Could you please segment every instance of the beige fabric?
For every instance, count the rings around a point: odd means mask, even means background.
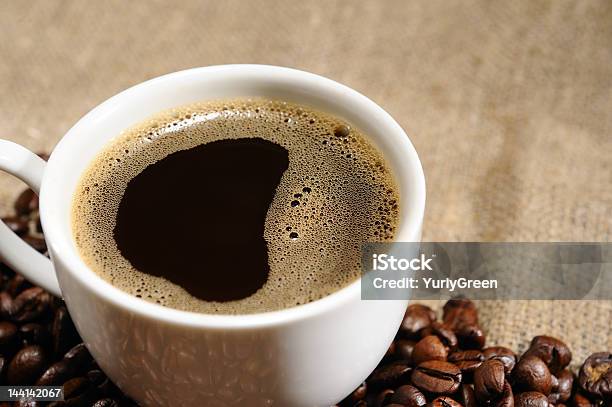
[[[424,236],[427,240],[570,241],[609,241],[612,230],[612,5],[610,1],[372,1],[266,1],[94,2],[45,0],[34,2],[3,2],[0,6],[0,135],[39,151],[50,150],[68,128],[89,109],[124,88],[160,74],[201,65],[246,62],[292,66],[328,76],[363,92],[388,110],[409,133],[421,157],[427,178],[428,197]],[[612,350],[612,302],[511,302],[482,304],[481,317],[493,343],[524,347],[528,336],[550,331],[569,341],[578,360],[593,350]],[[4,212],[22,185],[6,176],[0,177],[0,212]]]

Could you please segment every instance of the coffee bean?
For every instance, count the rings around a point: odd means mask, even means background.
[[[24,385],[33,383],[39,376],[45,368],[47,364],[47,357],[43,348],[37,345],[31,345],[23,348],[15,355],[9,364],[7,371],[7,383],[15,385]]]
[[[578,391],[579,392],[576,392],[572,398],[572,406],[577,407],[595,407],[595,403],[590,400],[587,396]]]
[[[612,353],[603,352],[593,354],[586,359],[580,370],[578,380],[580,386],[584,391],[593,396],[611,401],[612,403]]]
[[[460,386],[462,377],[460,369],[453,364],[442,361],[427,361],[418,365],[412,373],[411,379],[414,385],[423,391],[438,394],[453,394]]]
[[[399,339],[394,342],[395,344],[394,350],[396,358],[407,361],[414,364],[412,357],[413,352],[416,342],[411,340],[403,339]]]
[[[490,402],[490,405],[494,407],[514,407],[514,397],[512,387],[508,381],[506,381],[503,390],[502,394],[495,399]]]
[[[469,326],[478,326],[478,313],[475,305],[471,300],[463,298],[457,298],[447,301],[443,308],[443,322],[454,331],[455,331],[462,327]]]
[[[44,403],[33,400],[20,400],[16,402],[15,402],[14,406],[17,407],[41,407],[43,404]]]
[[[537,356],[545,362],[553,374],[562,370],[571,363],[572,356],[571,352],[565,343],[556,338],[548,336],[537,336],[532,339],[529,349],[523,354]]]
[[[486,341],[486,336],[483,330],[477,325],[467,325],[459,327],[455,331],[458,342],[458,346],[463,349],[483,349],[485,345]]]
[[[35,385],[43,386],[47,386],[60,385],[67,381],[74,375],[74,371],[69,364],[65,360],[61,360],[53,364],[43,373],[37,381]]]
[[[420,332],[422,338],[430,335],[434,335],[438,337],[444,344],[449,350],[454,350],[457,346],[458,342],[457,337],[453,331],[449,327],[444,324],[434,320],[430,326],[423,328]]]
[[[404,318],[400,327],[400,334],[407,338],[418,338],[420,330],[429,326],[436,318],[435,312],[429,307],[419,304],[412,304],[407,309],[405,313]]]
[[[14,302],[12,296],[6,291],[2,291],[4,292],[0,292],[0,317],[4,319],[11,319],[14,312]]]
[[[436,360],[445,361],[447,358],[447,349],[438,337],[433,335],[425,337],[415,344],[412,354],[412,360],[415,365],[419,365],[423,362],[431,360]]]
[[[26,216],[38,209],[38,198],[34,191],[30,189],[26,189],[19,195],[15,202],[14,207],[15,211],[18,216]]]
[[[69,399],[77,396],[85,392],[90,385],[89,381],[83,377],[77,377],[71,379],[67,381],[63,384],[64,394],[64,399]]]
[[[354,406],[356,402],[364,399],[367,393],[367,386],[364,381],[362,384],[338,404],[341,406]],[[95,372],[102,373],[98,370],[95,370],[88,372],[87,376],[90,381],[95,384],[100,384],[95,382],[101,382],[102,377],[97,375],[99,374]]]
[[[15,233],[20,236],[24,235],[29,232],[29,227],[27,218],[21,217],[14,216],[2,218],[2,221]]]
[[[386,389],[377,394],[373,402],[374,407],[381,407],[386,406],[389,404],[390,400],[394,393],[394,390],[388,389]]]
[[[447,396],[443,396],[435,399],[430,403],[427,404],[427,406],[436,407],[463,407],[462,404]]]
[[[485,359],[483,353],[477,350],[469,350],[465,351],[459,350],[452,353],[448,356],[448,361],[456,365],[461,369],[464,379],[468,375],[473,373],[482,363]]]
[[[428,402],[422,392],[415,387],[410,385],[403,385],[396,389],[393,395],[390,400],[391,403],[396,403],[396,404],[408,407],[418,407],[423,406]]]
[[[96,401],[92,406],[93,407],[119,407],[119,405],[115,400],[108,398],[104,398],[106,399],[101,399]]]
[[[533,391],[542,393],[546,395],[550,394],[552,387],[552,381],[550,372],[546,364],[539,357],[529,355],[522,357],[516,365],[512,373],[512,377],[517,390],[528,392]]]
[[[57,308],[52,325],[51,331],[53,343],[53,350],[55,355],[60,356],[81,341],[67,310],[63,305],[62,307]]]
[[[39,287],[33,287],[25,290],[18,295],[14,300],[13,320],[19,322],[28,322],[40,317],[48,311],[49,311],[52,300],[52,296],[41,288]]]
[[[3,356],[0,355],[0,383],[4,383],[4,375],[7,365],[7,359]]]
[[[385,359],[389,359],[394,357],[396,348],[396,343],[394,340],[389,346],[384,356],[382,357]]]
[[[474,389],[476,398],[482,402],[488,402],[493,400],[500,396],[504,392],[505,376],[504,366],[501,361],[495,359],[491,359],[482,363],[474,372]]]
[[[23,346],[34,345],[40,345],[44,348],[49,348],[51,340],[50,334],[46,327],[38,323],[26,323],[19,328],[19,335],[21,339]]]
[[[18,344],[18,329],[16,325],[10,322],[6,321],[0,321],[0,354],[5,355],[11,354],[15,351]]]
[[[97,369],[94,369],[87,372],[86,376],[91,383],[97,386],[98,385],[102,384],[106,378],[106,376],[102,371]],[[355,393],[365,385],[365,383],[353,392]],[[364,396],[365,398],[365,393]]]
[[[459,400],[463,405],[465,407],[476,407],[477,403],[473,388],[470,384],[461,384],[459,391]]]
[[[569,370],[566,369],[556,374],[556,385],[553,385],[552,392],[548,397],[549,402],[554,404],[558,404],[567,401],[571,396],[574,378],[572,374]]]
[[[504,366],[506,374],[510,374],[514,367],[516,363],[516,354],[511,350],[505,347],[498,346],[496,347],[490,347],[483,349],[482,353],[486,359],[496,359],[502,362]]]
[[[29,283],[25,279],[22,275],[16,273],[9,282],[6,290],[10,296],[14,297],[21,293],[25,289],[30,287]]]
[[[42,375],[38,380],[37,385],[53,385],[62,384],[73,376],[85,372],[89,362],[92,358],[84,344],[80,343],[67,352],[63,359],[50,366]]]
[[[64,359],[68,361],[76,369],[83,369],[87,367],[88,363],[93,359],[91,355],[86,347],[83,343],[79,343],[68,351],[64,356]]]
[[[409,377],[412,369],[405,361],[398,361],[376,368],[366,381],[368,387],[379,390],[385,388],[392,388],[396,387]]]
[[[549,403],[547,398],[544,394],[534,391],[518,393],[515,398],[515,407],[548,407]]]
[[[24,236],[22,239],[33,248],[37,251],[41,253],[46,253],[47,249],[46,241],[42,238],[34,236]]]

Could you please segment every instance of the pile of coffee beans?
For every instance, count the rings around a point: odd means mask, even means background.
[[[442,321],[438,321],[435,311],[425,305],[413,304],[408,307],[399,331],[383,360],[363,384],[338,405],[342,407],[394,407],[407,406],[458,407],[462,406],[529,407],[570,406],[582,407],[595,406],[612,406],[612,353],[606,352],[593,354],[585,361],[576,376],[568,369],[573,356],[567,345],[560,340],[550,336],[537,336],[533,338],[527,351],[519,357],[513,350],[500,346],[485,347],[485,335],[479,324],[477,308],[469,299],[458,298],[450,300],[444,305]]]
[[[410,305],[394,341],[380,364],[361,386],[340,403],[338,407],[384,407],[417,406],[456,407],[488,406],[505,407],[574,406],[578,407],[601,406],[612,407],[612,352],[603,352],[590,355],[576,374],[568,369],[573,354],[561,340],[548,336],[538,336],[533,339],[527,351],[519,357],[510,349],[500,346],[485,347],[486,337],[478,321],[476,305],[468,299],[452,299],[445,304],[441,322],[431,308],[420,304]],[[34,286],[0,262],[0,385],[63,385],[65,401],[47,404],[53,406],[89,406],[102,407],[135,405],[103,373],[82,343],[63,302],[38,287]],[[26,190],[16,199],[14,216],[3,219],[10,228],[41,253],[47,253],[38,215],[38,199],[31,190]],[[48,403],[16,402],[17,406],[40,406]],[[0,407],[10,405],[0,402]]]
[[[3,263],[0,263],[0,385],[34,385],[63,386],[65,400],[51,403],[29,402],[14,402],[16,406],[89,406],[104,407],[137,405],[126,397],[121,392],[104,374],[85,347],[75,328],[63,301],[53,296],[39,287],[33,286]],[[31,190],[25,190],[15,202],[15,215],[2,219],[10,228],[37,250],[46,254],[46,248],[38,215],[38,198]],[[9,402],[0,402],[0,407],[9,406]]]

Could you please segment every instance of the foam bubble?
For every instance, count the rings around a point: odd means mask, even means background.
[[[390,241],[393,237],[398,223],[399,199],[395,182],[381,155],[361,132],[340,119],[304,106],[265,99],[237,99],[193,104],[163,112],[114,138],[96,158],[82,176],[73,200],[72,213],[73,235],[82,258],[97,274],[117,287],[141,299],[179,309],[207,313],[242,314],[277,310],[317,300],[355,281],[360,275],[360,244],[369,241]],[[160,277],[155,277],[136,270],[119,252],[113,237],[117,211],[128,182],[148,166],[172,153],[216,140],[259,137],[279,144],[289,151],[289,167],[283,176],[267,214],[264,236],[268,244],[270,275],[264,286],[248,298],[226,302],[210,302],[199,300],[180,287]],[[160,236],[170,240],[173,236]]]

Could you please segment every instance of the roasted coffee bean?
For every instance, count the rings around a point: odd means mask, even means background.
[[[396,346],[396,342],[394,340],[389,346],[383,358],[388,359],[390,359],[394,357],[395,355]]]
[[[430,326],[425,328],[421,330],[421,338],[431,335],[436,335],[444,344],[449,350],[454,350],[457,346],[458,342],[457,337],[453,331],[449,327],[444,324],[434,320]]]
[[[18,295],[14,300],[13,320],[21,323],[31,321],[40,317],[50,310],[50,308],[52,301],[52,296],[41,288],[39,287],[33,287],[25,290]]]
[[[390,402],[390,400],[394,393],[394,390],[389,389],[385,389],[376,395],[373,402],[374,407],[380,407],[387,406]]]
[[[515,407],[548,407],[549,403],[547,397],[543,394],[535,391],[526,392],[520,393],[515,396]]]
[[[403,385],[396,389],[394,393],[389,402],[408,407],[418,407],[423,406],[428,402],[422,392],[415,387],[410,385]]]
[[[5,370],[7,366],[7,360],[4,356],[0,355],[0,383],[4,383],[4,376]]]
[[[367,391],[367,386],[364,381],[362,384],[338,404],[341,406],[353,406],[359,401],[365,398]],[[90,381],[95,384],[99,384],[103,379],[97,372],[101,373],[98,369],[98,371],[95,370],[88,372],[87,376]]]
[[[6,372],[7,382],[14,385],[24,385],[33,383],[39,376],[45,368],[47,364],[47,357],[43,348],[37,345],[31,345],[23,348],[14,356],[10,362]]]
[[[423,362],[431,360],[436,360],[445,361],[447,358],[447,349],[440,339],[437,336],[431,335],[425,337],[418,342],[416,344],[412,353],[412,360],[415,365],[418,365]]]
[[[30,214],[34,211],[38,209],[39,204],[38,197],[32,189],[26,189],[19,195],[15,202],[14,207],[15,211],[18,216],[26,216]]]
[[[517,390],[527,392],[533,391],[542,393],[546,395],[550,394],[552,387],[552,380],[550,372],[546,364],[538,357],[529,355],[521,358],[516,365],[512,373],[513,382]]]
[[[573,396],[571,402],[572,400],[572,406],[577,407],[595,407],[595,403],[590,400],[587,396],[578,391]]]
[[[487,402],[493,400],[501,395],[504,391],[505,375],[504,366],[501,361],[495,359],[491,359],[482,363],[474,372],[474,389],[476,398],[482,402]]]
[[[20,236],[25,235],[29,230],[29,226],[27,218],[21,217],[14,216],[10,217],[6,217],[1,220],[15,233]]]
[[[16,402],[15,402],[14,406],[17,407],[40,407],[44,404],[43,403],[38,401],[32,400],[20,400]]]
[[[67,310],[63,305],[56,310],[51,331],[53,343],[53,350],[55,355],[60,356],[81,341]]]
[[[545,362],[553,374],[562,370],[571,363],[572,356],[571,352],[565,343],[556,338],[548,336],[535,336],[531,342],[529,349],[525,352],[524,356],[530,355],[537,356]]]
[[[12,296],[6,291],[2,291],[4,292],[0,292],[0,317],[3,319],[11,319],[14,312],[14,302]]]
[[[19,334],[23,346],[32,345],[40,345],[47,349],[50,346],[51,338],[49,331],[46,327],[38,323],[26,323],[19,328]]]
[[[478,313],[475,305],[471,300],[463,298],[457,298],[447,301],[443,308],[443,322],[449,326],[454,331],[465,326],[478,326]]]
[[[370,387],[379,390],[385,388],[394,388],[401,384],[409,377],[412,369],[405,361],[399,361],[397,362],[393,362],[389,364],[378,367],[369,377],[366,381],[369,388]]]
[[[455,331],[457,338],[459,347],[463,349],[483,349],[485,345],[486,341],[486,336],[483,330],[477,325],[467,325],[457,328]]]
[[[482,364],[485,359],[483,353],[477,350],[469,350],[465,351],[459,350],[452,353],[448,356],[448,361],[456,365],[461,369],[463,376],[471,374]]]
[[[26,279],[20,274],[15,274],[9,282],[6,290],[11,297],[14,297],[21,293],[25,289],[30,287],[30,286]]]
[[[8,355],[13,353],[18,345],[18,329],[16,325],[10,322],[6,321],[0,321],[0,354],[4,355]]]
[[[548,397],[549,402],[554,404],[558,404],[567,401],[571,396],[572,389],[573,385],[573,374],[568,370],[566,369],[556,374],[556,385],[553,385],[552,392]]]
[[[612,403],[612,353],[603,352],[593,354],[586,359],[580,370],[578,380],[580,387],[589,394],[596,397],[608,400]]]
[[[413,385],[424,391],[436,394],[453,394],[460,386],[462,377],[460,369],[453,364],[442,361],[427,361],[418,365],[412,373],[411,379]]]
[[[119,407],[119,404],[115,400],[108,398],[104,398],[106,399],[101,399],[96,401],[92,406],[93,407]]]
[[[463,407],[462,404],[447,396],[443,396],[435,399],[430,403],[427,404],[428,407]]]
[[[458,394],[458,400],[462,403],[464,407],[476,407],[477,403],[473,388],[471,385],[463,383],[460,387]]]
[[[483,349],[482,353],[486,359],[495,359],[499,360],[503,363],[505,370],[506,374],[510,374],[514,367],[516,363],[516,354],[511,350],[505,347],[498,346],[494,347],[490,347]]]
[[[37,251],[41,253],[46,253],[47,249],[46,241],[42,238],[34,236],[24,236],[22,239],[33,248]]]
[[[514,407],[514,396],[513,392],[512,387],[508,381],[505,381],[502,394],[490,402],[489,405],[496,407]]]
[[[67,381],[63,384],[64,394],[64,399],[69,399],[77,396],[83,393],[87,390],[90,385],[90,383],[86,378],[82,377],[77,377],[71,379]]]
[[[61,360],[53,364],[43,373],[37,381],[35,385],[43,386],[47,386],[60,385],[70,379],[74,374],[74,370],[66,360]]]
[[[68,351],[64,356],[64,359],[70,362],[73,367],[78,370],[87,368],[89,362],[93,359],[91,355],[88,350],[83,343],[79,343]]]
[[[71,377],[85,372],[91,359],[93,359],[83,343],[77,345],[67,352],[63,359],[50,366],[42,375],[37,382],[38,385],[55,385],[63,383]]]
[[[102,371],[97,369],[94,369],[87,372],[86,376],[91,383],[97,386],[103,383],[106,378],[106,376]],[[365,383],[364,383],[350,395],[349,396],[356,393],[358,394],[362,393],[360,389],[365,388]],[[368,392],[364,392],[364,398],[367,393]]]
[[[416,342],[411,340],[405,339],[399,339],[394,342],[396,347],[394,349],[396,357],[401,360],[405,360],[411,363],[413,363],[412,355]]]
[[[411,304],[406,311],[399,331],[405,338],[418,338],[420,330],[429,326],[436,318],[435,312],[429,307],[419,304]]]

